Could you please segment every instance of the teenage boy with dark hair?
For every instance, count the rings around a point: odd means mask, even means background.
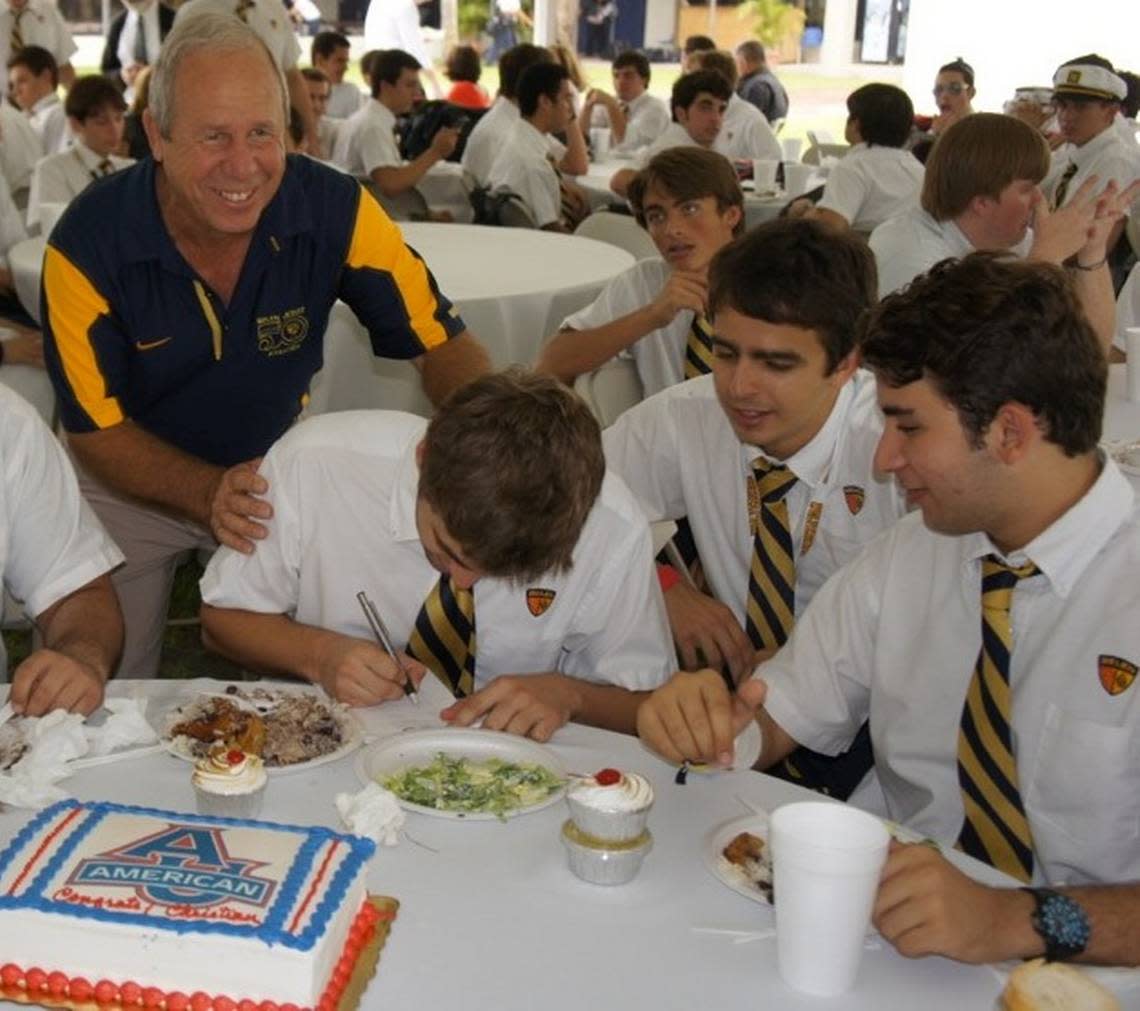
[[[117,156],[123,139],[125,102],[118,88],[102,74],[79,77],[66,97],[64,109],[73,139],[71,149],[42,158],[33,170],[27,210],[28,228],[39,227],[42,204],[67,204],[94,182],[134,163],[134,159]]]
[[[65,114],[57,92],[59,81],[59,72],[55,59],[49,51],[38,46],[26,46],[8,60],[7,68],[8,89],[17,106],[25,113],[40,140],[44,154],[53,154],[66,149],[69,141]]]
[[[202,581],[204,637],[210,646],[254,669],[309,678],[349,705],[370,705],[403,696],[403,677],[395,662],[374,641],[353,593],[363,588],[373,600],[398,646],[408,642],[409,666],[417,683],[427,667],[437,674],[459,698],[443,717],[462,726],[482,718],[484,727],[545,739],[570,718],[631,733],[642,693],[663,682],[673,662],[646,522],[628,488],[606,470],[597,423],[580,399],[551,378],[514,370],[481,377],[461,389],[430,420],[395,412],[361,411],[323,415],[296,426],[272,448],[261,465],[276,515],[269,537],[249,556],[224,548],[215,555]]]
[[[904,513],[902,499],[891,483],[876,477],[872,457],[884,424],[875,404],[873,379],[857,367],[855,323],[875,302],[874,261],[862,240],[809,221],[782,219],[754,229],[718,253],[710,268],[709,307],[712,324],[712,374],[670,388],[626,412],[603,435],[609,465],[627,481],[653,521],[687,517],[711,594],[702,593],[672,573],[664,573],[666,607],[683,667],[720,666],[737,682],[751,670],[758,652],[769,653],[780,647],[822,583]],[[846,799],[871,767],[866,734],[839,760],[799,751],[780,771],[797,782]],[[873,804],[873,783],[860,801]]]
[[[667,106],[662,100],[648,92],[651,73],[650,63],[644,53],[636,50],[627,50],[617,55],[612,64],[614,96],[598,88],[590,89],[586,94],[581,114],[584,127],[608,127],[611,131],[612,148],[617,151],[633,152],[655,141],[668,127],[671,117]]]
[[[331,83],[331,90],[325,115],[333,119],[346,119],[355,113],[365,103],[365,97],[356,85],[344,80],[350,60],[350,43],[347,37],[338,32],[326,30],[317,33],[313,38],[311,46],[311,59],[312,67],[323,72]]]
[[[680,76],[674,83],[671,94],[671,106],[673,121],[663,133],[636,157],[633,168],[620,169],[610,180],[610,188],[620,196],[627,197],[629,186],[637,172],[648,164],[651,158],[660,152],[671,148],[694,146],[713,149],[723,124],[725,112],[733,92],[726,79],[718,72],[700,70]]]
[[[743,196],[733,168],[722,156],[696,147],[680,147],[661,152],[634,178],[628,193],[637,221],[647,230],[663,258],[642,260],[609,282],[593,303],[568,317],[541,353],[537,367],[567,382],[620,354],[634,358],[644,394],[648,396],[708,369],[708,266],[715,254],[744,230]]]
[[[727,51],[713,50],[699,53],[698,68],[718,72],[729,82],[730,94],[722,126],[713,148],[731,160],[781,159],[783,155],[781,146],[765,115],[736,93],[738,74],[735,58]]]
[[[1034,957],[1129,965],[1140,964],[1140,848],[1136,847],[1139,624],[1140,510],[1131,484],[1098,448],[1106,388],[1107,364],[1068,277],[1055,266],[976,254],[942,264],[881,304],[860,339],[863,360],[876,375],[878,401],[887,419],[875,462],[896,477],[915,509],[826,584],[798,624],[788,644],[731,698],[714,671],[678,675],[641,706],[641,737],[668,759],[731,758],[733,731],[757,715],[763,732],[762,769],[799,744],[839,752],[868,717],[888,816],[947,847],[956,845],[1032,887],[986,887],[955,868],[937,846],[893,844],[880,883],[872,922],[904,956],[937,954],[972,963]]]

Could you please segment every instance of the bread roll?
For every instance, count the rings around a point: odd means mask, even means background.
[[[1042,959],[1035,959],[1020,966],[1012,972],[1000,1000],[1000,1007],[1005,1011],[1121,1011],[1116,997],[1078,969],[1063,963],[1049,963]]]

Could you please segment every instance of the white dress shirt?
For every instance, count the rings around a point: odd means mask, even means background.
[[[146,65],[151,65],[156,61],[162,42],[159,20],[159,2],[155,0],[141,13],[131,7],[127,9],[116,52],[121,68],[125,69],[138,63],[135,54],[136,41],[141,30],[145,39],[146,51]]]
[[[78,48],[55,3],[45,0],[29,0],[19,23],[21,36],[25,46],[36,45],[49,51],[60,68],[68,64]],[[0,5],[0,66],[6,67],[11,54],[11,33],[15,14],[7,3]]]
[[[671,115],[667,102],[645,91],[626,105],[626,131],[622,142],[614,146],[613,150],[625,153],[635,151],[655,141],[668,127],[671,121]],[[600,111],[605,120],[600,125],[609,126],[608,113],[604,106],[595,106],[595,113]]]
[[[419,473],[414,454],[428,424],[425,419],[395,412],[353,411],[321,415],[293,427],[268,453],[260,469],[269,482],[268,500],[275,510],[268,537],[248,556],[223,547],[214,556],[201,583],[203,600],[214,606],[288,615],[299,622],[371,640],[372,636],[355,598],[356,590],[366,589],[386,623],[398,648],[405,644],[421,607],[440,576],[425,557],[414,520]],[[501,674],[557,671],[580,679],[640,690],[661,685],[676,667],[655,571],[648,525],[629,491],[617,476],[609,474],[581,533],[570,571],[521,582],[484,576],[474,584],[477,633],[476,687]],[[537,616],[527,606],[528,589],[551,590],[554,602]]]
[[[283,5],[275,0],[255,0],[255,5],[246,11],[244,20],[261,38],[283,71],[289,71],[297,66],[301,50],[287,13]],[[236,16],[237,0],[186,0],[177,10],[175,24],[196,13],[205,11],[226,13]]]
[[[576,330],[586,330],[607,324],[649,304],[661,293],[672,271],[662,259],[648,259],[640,261],[623,273],[610,280],[593,303],[566,318],[560,326]],[[634,359],[645,398],[683,381],[686,346],[694,315],[691,310],[681,310],[667,326],[652,331],[621,352],[620,356]]]
[[[363,30],[365,50],[380,49],[400,49],[410,54],[424,67],[432,67],[431,58],[425,47],[417,3],[413,0],[371,0],[367,8]]]
[[[42,204],[67,204],[96,180],[135,163],[133,159],[110,155],[105,158],[92,151],[77,138],[72,147],[65,151],[45,157],[38,162],[33,173],[27,208],[27,223],[29,230],[39,227]],[[104,173],[100,167],[104,161],[110,162],[110,170]]]
[[[121,552],[110,539],[79,492],[75,474],[63,448],[32,407],[19,396],[0,383],[0,565],[4,586],[23,606],[25,613],[33,617],[124,561]],[[0,640],[0,678],[7,672],[7,657]]]
[[[402,166],[403,162],[395,136],[396,116],[376,98],[370,100],[340,126],[333,149],[332,162],[345,171],[359,178],[367,178],[375,167]]]
[[[764,115],[753,105],[733,93],[728,102],[721,129],[712,148],[731,160],[782,159],[783,155],[781,146]]]
[[[492,189],[509,189],[519,196],[539,228],[561,221],[560,177],[548,158],[550,149],[546,134],[541,133],[531,124],[520,117],[513,130],[507,135],[489,173],[488,184]]]
[[[1140,176],[1140,147],[1126,142],[1119,131],[1111,125],[1080,147],[1069,144],[1062,145],[1053,152],[1049,171],[1041,187],[1046,199],[1052,203],[1061,178],[1070,164],[1076,164],[1077,170],[1067,185],[1064,203],[1068,202],[1086,179],[1093,175],[1098,176],[1097,190],[1101,189],[1111,180],[1115,180],[1121,190]],[[1140,207],[1140,198],[1132,204],[1134,214]]]
[[[461,161],[462,168],[471,174],[479,186],[489,185],[491,168],[514,128],[522,118],[517,105],[498,95],[489,109],[474,126],[468,138]],[[559,163],[566,153],[566,147],[552,135],[545,135],[548,153]]]
[[[27,238],[27,233],[24,225],[23,216],[12,200],[6,180],[0,179],[0,268],[9,268],[8,252],[13,245]]]
[[[1017,584],[1012,596],[1011,725],[1020,792],[1034,839],[1036,883],[1121,882],[1140,878],[1140,747],[1140,686],[1134,683],[1113,696],[1102,682],[1101,668],[1109,657],[1140,664],[1140,580],[1140,511],[1132,488],[1110,460],[1091,490],[1054,524],[1006,560],[1015,566],[1032,559],[1043,574]],[[963,703],[981,643],[981,559],[997,550],[983,533],[954,537],[929,532],[918,514],[905,518],[823,588],[779,654],[756,672],[769,683],[766,710],[798,742],[826,754],[840,753],[869,715],[877,771],[891,818],[945,843],[955,841],[965,820],[957,771],[957,741]]]
[[[754,460],[764,455],[757,447],[740,443],[717,399],[711,374],[669,388],[627,411],[602,433],[609,467],[622,476],[652,521],[688,516],[704,571],[715,597],[731,609],[743,628],[746,621],[749,575],[754,544],[747,504],[747,480]],[[884,424],[876,402],[873,376],[861,369],[841,390],[823,427],[803,448],[783,462],[799,478],[785,497],[794,547],[796,615],[800,615],[831,574],[856,557],[865,545],[905,514],[905,504],[893,479],[874,476],[872,459]],[[815,516],[815,534],[808,538],[809,516]]]
[[[28,117],[5,101],[0,103],[0,167],[13,195],[28,188],[34,166],[44,153],[41,139]]]
[[[916,205],[889,219],[873,230],[869,240],[870,247],[876,258],[880,298],[899,289],[943,259],[964,257],[976,249],[953,220],[938,222],[920,206]],[[1009,251],[1023,258],[1032,244],[1031,231]]]
[[[700,146],[682,125],[676,122],[671,122],[664,132],[654,141],[639,151],[633,162],[633,167],[639,170],[647,166],[649,162],[657,153],[674,147],[695,146]]]
[[[51,93],[38,100],[27,113],[28,119],[39,138],[45,156],[67,150],[71,143],[71,135],[63,105],[57,94]]]
[[[339,83],[331,83],[330,94],[325,115],[332,119],[346,119],[361,108],[370,97],[354,84],[346,80]]]
[[[860,143],[854,146],[831,170],[826,181],[823,194],[816,207],[830,210],[842,216],[854,230],[868,233],[891,217],[917,205],[924,175],[924,167],[908,150]]]

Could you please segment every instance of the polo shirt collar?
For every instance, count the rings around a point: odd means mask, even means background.
[[[157,198],[156,181],[156,161],[147,157],[121,174],[125,190],[122,213],[123,226],[133,237],[123,248],[123,260],[128,263],[160,260],[165,268],[174,273],[193,274],[179,252],[162,220]],[[278,240],[312,230],[312,214],[302,185],[295,169],[299,155],[287,155],[285,172],[277,192],[262,214],[251,243],[251,252],[258,243],[268,245],[271,237]]]
[[[746,470],[750,472],[754,461],[761,458],[787,466],[799,480],[814,489],[825,482],[836,460],[836,449],[847,424],[847,417],[854,395],[854,388],[857,380],[853,377],[840,390],[832,409],[822,427],[808,443],[785,460],[776,461],[755,446],[742,444],[741,450]]]
[[[986,534],[979,532],[963,538],[964,561],[975,562],[993,553],[1015,567],[1032,560],[1048,579],[1055,593],[1065,600],[1086,569],[1130,515],[1134,505],[1134,491],[1113,460],[1101,455],[1102,469],[1095,483],[1081,499],[1025,547],[1007,555],[1001,553]]]

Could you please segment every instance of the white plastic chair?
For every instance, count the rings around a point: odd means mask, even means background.
[[[574,384],[574,389],[586,402],[603,428],[608,427],[625,411],[641,402],[644,396],[642,384],[634,361],[628,358],[616,357],[595,370],[578,376]]]
[[[632,216],[602,210],[595,212],[584,219],[575,231],[575,235],[599,240],[626,250],[638,260],[659,258],[660,254],[649,235]]]

